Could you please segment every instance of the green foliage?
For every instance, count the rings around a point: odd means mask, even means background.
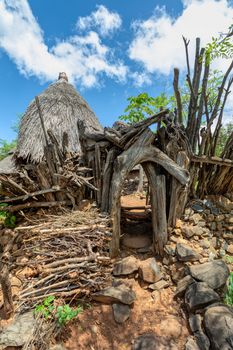
[[[17,142],[16,140],[9,142],[5,140],[1,139],[0,140],[0,160],[4,159],[7,155],[8,157],[9,152],[16,147]]]
[[[233,257],[229,256],[230,255],[225,255],[223,259],[224,259],[226,263],[231,264],[233,264]]]
[[[226,293],[225,296],[224,301],[227,305],[232,306],[233,306],[233,272],[230,273],[227,289],[228,288]]]
[[[54,303],[55,297],[53,296],[48,296],[42,303],[42,304],[37,305],[35,309],[35,314],[39,314],[47,320],[48,319],[52,319],[53,317],[53,312],[55,308]]]
[[[77,317],[82,311],[82,307],[80,306],[74,309],[69,306],[70,305],[64,304],[66,305],[58,306],[57,309],[56,317],[59,325],[62,326],[66,324],[70,321]]]
[[[4,226],[8,228],[15,228],[17,219],[16,220],[16,216],[12,214],[5,210],[3,209],[9,205],[5,203],[0,203],[0,223],[3,223]]]
[[[226,143],[229,137],[233,131],[233,123],[231,122],[229,123],[227,123],[226,126],[222,127],[220,130],[218,141],[216,148],[216,156],[218,156],[220,157],[224,149]]]
[[[82,311],[83,310],[81,306],[79,306],[76,308],[71,308],[68,304],[57,306],[56,307],[54,303],[55,301],[55,297],[53,296],[48,296],[42,303],[42,304],[37,305],[34,312],[45,318],[47,320],[55,320],[59,326],[63,326],[67,324],[69,322],[77,317]]]
[[[212,37],[212,41],[211,42],[207,44],[205,51],[205,56],[208,64],[210,64],[214,59],[219,58],[227,59],[233,57],[233,43],[231,42],[231,38],[233,34],[233,23],[228,29],[228,33],[226,34],[220,34],[219,38]]]
[[[132,96],[127,99],[130,102],[124,111],[127,114],[120,116],[120,119],[128,122],[131,124],[138,122],[147,118],[147,117],[156,113],[161,109],[166,108],[171,104],[171,98],[166,96],[165,92],[156,97],[152,97],[148,95],[148,94],[144,92],[136,96]]]

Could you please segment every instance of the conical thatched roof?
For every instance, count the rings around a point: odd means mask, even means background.
[[[52,84],[39,96],[39,100],[45,127],[46,131],[51,129],[62,149],[63,136],[65,132],[68,136],[68,146],[66,146],[66,151],[73,154],[76,153],[81,152],[79,131],[77,126],[78,122],[82,122],[85,127],[85,132],[93,134],[101,132],[103,129],[94,113],[89,106],[72,85],[68,83],[68,79],[64,73],[60,73],[58,81],[56,83]],[[42,160],[44,156],[45,139],[35,99],[29,106],[22,119],[20,126],[18,142],[16,153],[17,159],[22,158],[27,161],[36,163]]]

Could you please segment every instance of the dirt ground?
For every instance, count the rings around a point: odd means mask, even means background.
[[[133,280],[128,280],[136,293],[137,298],[132,308],[130,317],[124,324],[117,324],[113,317],[111,305],[101,305],[95,304],[81,314],[75,324],[71,328],[71,332],[68,340],[64,345],[69,350],[130,350],[134,339],[143,334],[150,334],[152,333],[166,341],[167,349],[176,349],[182,350],[189,334],[186,321],[180,307],[179,303],[173,299],[173,293],[170,288],[164,289],[162,292],[154,294],[140,287],[137,281]]]
[[[64,344],[68,350],[130,350],[134,339],[143,334],[154,334],[164,340],[167,344],[166,349],[170,349],[182,350],[189,334],[187,323],[179,302],[173,299],[174,293],[170,287],[159,292],[152,292],[142,288],[139,284],[137,280],[126,278],[124,282],[134,289],[137,298],[131,310],[130,318],[122,324],[116,323],[113,316],[112,308],[110,305],[94,304],[80,315],[76,323],[72,325],[68,339]],[[145,205],[145,199],[138,195],[133,194],[122,197],[121,200],[122,205],[130,207],[136,206]]]

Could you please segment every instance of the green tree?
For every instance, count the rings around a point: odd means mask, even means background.
[[[228,139],[232,133],[233,131],[233,123],[231,122],[229,123],[228,123],[220,129],[220,131],[218,140],[216,148],[216,156],[221,156],[222,153]]]
[[[10,151],[16,147],[17,142],[18,141],[14,140],[10,142],[6,141],[7,140],[0,139],[0,160],[4,159],[9,153]]]
[[[12,126],[11,128],[16,134],[17,135],[15,140],[11,141],[3,140],[5,139],[0,139],[0,160],[4,159],[7,155],[8,157],[9,152],[15,148],[17,144],[18,133],[19,131],[19,127],[23,114],[18,114],[15,122]]]
[[[136,96],[131,96],[126,100],[130,102],[124,111],[126,114],[120,116],[120,119],[126,121],[131,124],[138,122],[147,118],[147,117],[156,113],[160,110],[164,108],[168,108],[171,105],[173,97],[170,97],[163,93],[156,97],[149,96],[148,93],[144,92]]]

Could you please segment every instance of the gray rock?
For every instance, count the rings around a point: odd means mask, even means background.
[[[198,347],[199,345],[200,350],[209,350],[210,348],[210,342],[208,338],[204,332],[202,331],[198,332],[195,333],[195,337]]]
[[[160,268],[155,259],[156,258],[150,258],[140,262],[139,269],[139,274],[141,278],[142,279],[146,282],[150,283],[154,283],[158,281],[162,278],[162,276]]]
[[[201,332],[202,330],[202,318],[200,314],[190,314],[189,319],[189,325],[192,332],[193,333],[197,332]]]
[[[57,344],[49,348],[49,350],[65,350],[68,348],[66,348],[62,345],[61,344]]]
[[[112,305],[114,318],[117,323],[122,323],[126,321],[129,318],[130,314],[130,307],[128,305],[120,304],[114,304]]]
[[[185,302],[188,308],[191,312],[198,310],[207,306],[211,304],[219,301],[220,299],[219,295],[213,290],[204,282],[195,282],[190,285],[187,289],[185,295]]]
[[[124,275],[128,275],[137,271],[138,271],[138,260],[133,256],[129,256],[115,263],[114,267],[113,268],[113,275],[115,276]]]
[[[213,261],[198,265],[194,265],[189,268],[189,271],[192,277],[200,281],[205,282],[207,283],[209,287],[213,289],[217,289],[225,285],[228,277],[229,275],[229,270],[225,262],[221,260],[216,260],[214,261]]]
[[[202,227],[189,225],[185,225],[181,227],[181,230],[184,235],[188,238],[190,238],[196,235],[197,236],[202,236],[202,235],[204,231],[204,229]]]
[[[207,334],[210,340],[211,345],[211,349],[216,350],[228,350],[233,349],[233,312],[232,308],[228,307],[225,305],[217,305],[219,306],[214,306],[207,309],[204,316],[204,326]]]
[[[164,280],[161,280],[152,284],[150,284],[148,288],[152,290],[159,290],[169,287],[169,283],[168,282]]]
[[[108,304],[120,302],[121,303],[129,305],[133,303],[136,299],[136,295],[134,291],[128,287],[122,284],[122,285],[115,287],[109,287],[97,292],[92,295],[93,300],[104,303]]]
[[[9,325],[1,332],[0,337],[0,347],[2,346],[3,348],[12,346],[23,346],[29,339],[33,334],[36,323],[33,312],[29,312],[19,315],[18,314],[10,325]]]
[[[196,341],[193,337],[189,336],[185,345],[185,350],[200,350],[200,349]]]
[[[195,261],[199,260],[200,257],[198,253],[190,247],[188,245],[180,243],[177,243],[176,248],[176,252],[178,260],[183,261]]]
[[[183,296],[186,290],[189,285],[195,282],[195,280],[189,275],[186,276],[179,281],[178,282],[177,287],[175,292],[175,296],[178,297],[179,297]]]

